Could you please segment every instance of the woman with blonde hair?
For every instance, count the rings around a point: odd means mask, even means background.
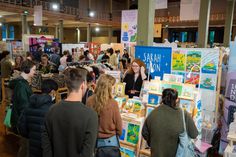
[[[119,145],[119,141],[117,137],[121,135],[122,133],[122,123],[121,116],[119,111],[118,104],[114,99],[112,93],[113,86],[114,86],[116,81],[115,78],[109,75],[105,74],[104,74],[99,77],[95,91],[93,95],[89,97],[86,103],[89,107],[93,108],[97,113],[99,117],[99,126],[98,133],[97,146],[96,157],[120,157]]]

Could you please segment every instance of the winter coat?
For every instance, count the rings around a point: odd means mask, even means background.
[[[45,116],[49,109],[53,103],[51,96],[47,94],[35,94],[30,97],[30,106],[26,109],[22,115],[19,120],[18,128],[21,135],[29,139],[29,151],[30,157],[42,157],[42,146],[41,142],[42,134],[42,129],[44,125],[45,120]]]
[[[16,129],[18,121],[19,118],[21,114],[24,110],[26,108],[29,106],[29,101],[30,97],[33,93],[31,88],[27,80],[20,76],[20,77],[11,81],[10,80],[9,86],[13,91],[12,102],[13,106],[12,107],[11,122],[12,128],[15,133],[17,133],[17,129]]]

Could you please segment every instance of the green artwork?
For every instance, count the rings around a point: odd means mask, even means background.
[[[171,88],[177,90],[178,92],[178,96],[181,96],[182,94],[182,85],[171,85]]]
[[[129,142],[133,144],[137,144],[139,139],[140,125],[134,124],[129,123],[128,126],[127,143],[128,142]]]
[[[189,51],[187,54],[187,69],[185,69],[189,72],[200,72],[201,56],[201,52],[199,51]]]
[[[172,70],[183,71],[185,71],[186,63],[186,58],[184,53],[176,52],[175,51],[172,55]]]

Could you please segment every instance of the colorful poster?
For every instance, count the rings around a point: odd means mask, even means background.
[[[159,103],[159,96],[158,95],[149,93],[148,96],[148,104],[151,105],[157,106]]]
[[[194,105],[193,107],[193,102],[192,101],[180,99],[180,107],[188,112],[192,114],[193,109]]]
[[[178,96],[181,96],[182,94],[182,87],[183,89],[182,84],[179,85],[175,84],[177,85],[173,84],[172,83],[171,88],[177,90],[178,92]]]
[[[163,81],[172,82],[178,83],[182,83],[183,79],[183,75],[179,75],[169,74],[164,74]]]
[[[201,62],[201,51],[188,51],[187,54],[186,69],[187,72],[200,72]]]
[[[132,143],[133,144],[137,144],[139,139],[140,125],[136,124],[129,123],[128,126],[127,141],[128,142]]]
[[[194,98],[194,93],[195,87],[193,86],[184,84],[183,86],[182,95],[183,97]]]
[[[157,76],[161,77],[162,80],[165,73],[170,74],[171,72],[172,49],[170,48],[160,47],[142,46],[136,46],[135,49],[135,58],[138,58],[144,62],[149,73],[151,74],[152,78],[156,78],[154,77]]]
[[[123,10],[122,13],[121,36],[121,43],[132,43],[136,42],[137,38],[137,18],[138,14],[137,10]]]
[[[188,75],[186,72],[185,83],[189,84],[193,84],[198,85],[200,80],[200,74],[198,73],[193,73],[189,72]]]
[[[135,152],[134,150],[129,149],[125,147],[120,147],[121,157],[136,157]]]
[[[160,86],[160,92],[162,93],[164,89],[171,88],[171,84],[166,83],[162,82],[162,84]]]
[[[180,50],[176,51],[175,50],[172,54],[172,72],[173,70],[180,71],[185,71],[186,65],[186,55],[184,51]]]
[[[204,51],[204,53],[202,53],[202,64],[201,62],[202,69],[202,73],[216,74],[217,73],[217,69],[219,60],[219,50],[214,50],[216,51],[208,50],[210,51],[206,50],[208,51]]]
[[[201,77],[200,88],[208,89],[211,90],[215,90],[216,88],[216,81],[217,77],[216,79],[217,76],[213,74],[202,74]]]
[[[175,75],[181,75],[183,78],[182,83],[186,82],[185,81],[185,74],[186,76],[185,72],[173,71],[172,70],[172,74]]]

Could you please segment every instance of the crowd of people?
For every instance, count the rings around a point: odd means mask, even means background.
[[[42,52],[40,57],[29,54],[24,58],[20,56],[16,56],[14,67],[11,62],[8,51],[3,51],[1,62],[1,78],[9,78],[14,71],[19,71],[19,76],[11,80],[8,87],[13,91],[12,100],[11,130],[20,136],[20,147],[18,153],[18,157],[77,157],[90,157],[94,156],[99,157],[121,157],[120,150],[119,138],[122,134],[122,120],[118,105],[114,98],[115,78],[107,74],[101,74],[95,81],[91,74],[84,67],[74,67],[68,66],[68,63],[74,62],[72,57],[68,51],[64,51],[62,56],[58,55],[60,50],[56,49],[50,56]],[[178,144],[178,135],[184,131],[182,116],[182,111],[178,106],[179,100],[177,91],[172,89],[165,89],[162,94],[162,100],[161,105],[152,112],[145,121],[142,132],[143,137],[151,148],[152,157],[174,157],[176,153]],[[120,52],[109,49],[102,53],[96,58],[96,62],[101,63],[109,63],[113,69],[126,69],[122,80],[126,84],[125,93],[131,98],[135,96],[139,96],[143,81],[149,79],[145,65],[141,60],[135,58],[132,62],[126,49],[121,57]],[[34,94],[30,85],[31,80],[36,71],[40,71],[44,74],[56,72],[62,69],[68,93],[67,97],[59,102],[55,103],[55,93],[58,89],[58,85],[56,81],[52,79],[43,80],[41,87],[41,93]],[[186,112],[184,112],[186,127],[189,137],[194,138],[198,135],[196,127],[190,115]],[[83,51],[82,55],[78,58],[78,62],[89,61],[95,61],[94,56],[88,51]],[[36,64],[34,60],[38,61]]]

